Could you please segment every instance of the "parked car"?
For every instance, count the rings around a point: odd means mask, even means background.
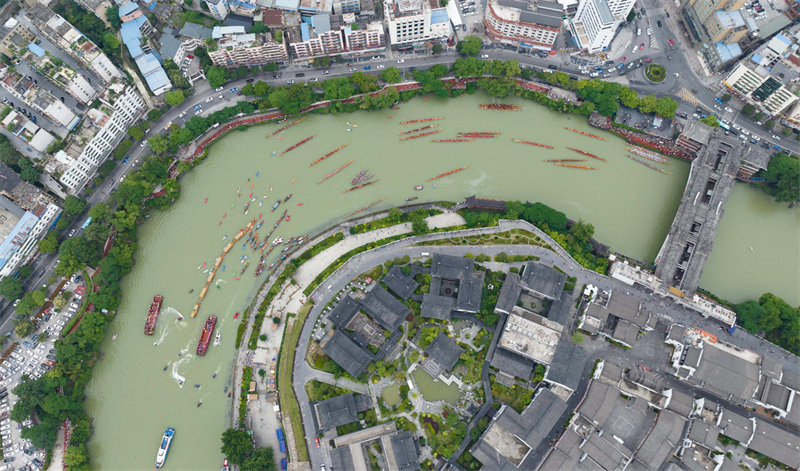
[[[222,91],[223,89],[224,91],[224,86],[221,86],[215,89],[218,92]]]

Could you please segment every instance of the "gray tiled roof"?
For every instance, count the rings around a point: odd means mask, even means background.
[[[517,304],[522,290],[520,283],[520,276],[515,273],[508,273],[504,281],[498,296],[498,300],[495,306],[495,311],[501,312],[509,315],[511,311]]]
[[[359,412],[362,412],[371,406],[371,398],[368,396],[360,396],[357,398],[351,393],[334,397],[330,399],[315,402],[312,405],[316,415],[316,422],[318,431],[322,432],[333,429],[336,427],[357,421]]]
[[[386,290],[380,286],[375,286],[365,297],[360,303],[367,314],[374,319],[390,332],[394,332],[404,320],[411,310]]]
[[[419,285],[411,276],[405,275],[397,265],[394,264],[382,281],[388,288],[402,299],[407,299],[412,295]]]
[[[560,299],[566,279],[566,275],[556,270],[541,263],[528,261],[521,277],[522,281],[528,289],[551,299]]]
[[[619,396],[619,390],[601,382],[592,382],[584,400],[581,404],[577,411],[588,420],[601,427],[609,417],[613,410],[615,402]]]
[[[489,365],[507,374],[521,379],[525,381],[529,381],[532,375],[533,370],[535,366],[535,362],[516,353],[502,348],[497,348]]]
[[[700,365],[693,376],[703,383],[703,388],[721,397],[726,398],[731,395],[731,400],[742,403],[751,398],[758,384],[759,372],[759,366],[714,346],[710,343],[706,343]]]
[[[474,260],[466,258],[434,253],[432,258],[431,273],[432,276],[439,276],[446,279],[459,280],[466,277],[473,272]]]
[[[360,303],[346,294],[329,315],[328,318],[331,323],[338,328],[342,328],[349,324],[353,317],[358,313],[361,308]]]
[[[420,315],[424,317],[450,320],[452,311],[455,307],[455,299],[453,298],[436,295],[429,293],[424,293],[422,302]]]
[[[717,444],[717,439],[721,430],[714,425],[705,422],[699,419],[692,419],[691,428],[688,437],[689,439],[706,447],[706,448],[713,449]]]
[[[437,336],[425,351],[425,354],[432,358],[435,362],[442,366],[448,372],[453,368],[460,358],[461,354],[466,351],[458,346],[455,340],[440,332]]]
[[[332,337],[322,348],[323,352],[352,376],[357,378],[365,370],[367,366],[372,360],[373,356],[371,352],[361,347],[351,339],[340,331],[337,330]]]
[[[414,471],[419,469],[419,451],[417,448],[414,437],[410,432],[405,431],[392,436],[390,439],[395,459],[399,471]]]
[[[748,448],[765,455],[795,469],[800,468],[800,437],[798,434],[785,431],[769,422],[758,418],[755,435],[752,441],[748,446]]]
[[[354,464],[353,457],[349,446],[344,446],[336,448],[330,450],[330,467],[331,471],[356,471]]]
[[[722,434],[734,439],[744,444],[748,443],[752,438],[755,425],[753,421],[728,409],[724,409],[722,413],[722,417],[718,425],[722,431]]]
[[[576,343],[568,341],[561,341],[557,346],[546,375],[546,380],[562,385],[576,391],[582,376],[584,364],[588,357],[586,351],[579,347]]]
[[[460,281],[458,289],[458,294],[456,302],[456,309],[460,311],[469,312],[478,312],[480,309],[483,284],[483,277],[481,272],[474,272],[472,275]]]
[[[684,426],[687,420],[668,410],[660,412],[655,425],[639,449],[636,458],[652,470],[658,470],[661,466],[671,455],[673,451],[681,442]]]

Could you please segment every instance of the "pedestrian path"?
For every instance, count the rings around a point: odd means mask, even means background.
[[[655,35],[650,35],[650,48],[655,50],[659,49],[657,39],[656,41]]]
[[[609,78],[604,80],[604,81],[617,83],[621,85],[628,86],[629,84],[629,80],[624,76],[616,76]]]
[[[682,88],[678,93],[678,94],[683,100],[688,102],[694,105],[696,105],[700,103],[699,99],[692,93],[688,90],[686,88]]]

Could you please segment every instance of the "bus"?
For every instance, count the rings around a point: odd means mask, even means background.
[[[730,126],[727,122],[723,121],[720,120],[719,123],[720,127],[726,130],[726,131],[730,131]]]

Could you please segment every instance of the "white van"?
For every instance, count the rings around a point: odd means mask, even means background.
[[[637,36],[640,36],[641,34],[641,28],[638,28],[637,31]]]

